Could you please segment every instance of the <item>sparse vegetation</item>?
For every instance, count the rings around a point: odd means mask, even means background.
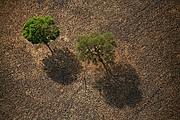
[[[91,120],[145,120],[143,119],[175,120],[179,120],[179,106],[178,101],[179,83],[179,45],[179,7],[178,0],[159,0],[155,1],[147,0],[100,0],[96,1],[92,0],[82,0],[80,1],[74,0],[1,0],[0,4],[1,12],[1,23],[0,57],[1,101],[0,120],[23,119],[27,119],[78,120],[84,119]],[[100,33],[113,32],[118,47],[114,49],[116,54],[114,63],[109,64],[102,58],[112,71],[113,77],[106,73],[101,62],[97,59],[97,65],[89,64],[86,62],[82,62],[82,69],[81,64],[75,55],[75,51],[79,54],[75,48],[76,39],[79,34],[88,33],[91,31],[96,31]],[[54,19],[56,27],[60,22],[60,36],[54,40],[50,39],[36,39],[29,37],[30,31],[24,39],[22,33],[31,29],[28,27],[23,31],[23,27],[30,18],[39,16],[43,17],[49,15]],[[52,55],[45,54],[50,51],[47,47],[49,45],[53,51]],[[44,45],[44,49],[38,48]],[[84,92],[84,84],[86,88]]]

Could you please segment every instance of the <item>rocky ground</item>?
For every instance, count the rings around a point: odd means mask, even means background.
[[[0,119],[4,120],[17,119],[27,119],[76,120],[177,120],[180,118],[179,111],[179,100],[180,60],[180,31],[179,27],[180,15],[180,4],[179,0],[13,0],[0,0],[0,84]],[[114,82],[111,82],[104,72],[101,65],[96,66],[89,64],[80,62],[75,55],[75,40],[78,35],[87,33],[94,31],[102,33],[107,32],[113,32],[116,37],[117,45],[118,43],[116,65],[112,69],[117,75]],[[22,36],[22,25],[30,18],[36,16],[45,16],[47,15],[52,16],[61,27],[61,36],[68,38],[68,42],[62,41],[59,36],[56,41],[52,41],[50,45],[54,50],[56,56],[52,57],[51,53],[45,45],[33,45],[27,41]],[[88,82],[85,88],[84,81]]]

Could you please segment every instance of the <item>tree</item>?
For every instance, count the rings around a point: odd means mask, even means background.
[[[55,23],[53,18],[49,16],[44,16],[46,17],[40,17],[34,18],[34,17],[30,19],[24,24],[23,29],[24,30],[23,33],[23,37],[29,41],[33,44],[36,44],[43,43],[49,48],[52,53],[53,53],[53,51],[48,44],[49,41],[51,40],[55,40],[60,34],[60,27]]]
[[[110,70],[110,65],[114,63],[115,56],[115,52],[114,48],[117,47],[115,42],[114,39],[114,35],[112,33],[108,32],[107,33],[100,35],[102,34],[95,33],[91,33],[87,35],[83,35],[79,36],[77,40],[76,47],[77,54],[79,59],[83,61],[87,61],[88,63],[93,62],[91,63],[97,64],[99,62],[103,65],[106,71],[112,75],[111,68]]]

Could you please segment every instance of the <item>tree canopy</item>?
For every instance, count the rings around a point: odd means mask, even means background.
[[[83,35],[79,36],[77,40],[76,47],[77,54],[80,60],[85,61],[89,62],[87,63],[93,62],[91,63],[98,64],[96,63],[101,62],[107,71],[107,65],[114,63],[115,56],[115,52],[114,48],[117,47],[114,39],[114,35],[113,34],[109,32],[102,34],[102,35],[95,32],[87,35]]]
[[[24,24],[23,29],[24,30],[23,33],[24,38],[31,42],[33,44],[43,43],[47,44],[50,40],[55,40],[60,34],[60,27],[57,25],[56,24],[53,18],[49,16],[44,16],[46,17],[40,17],[34,18],[34,17],[30,19]]]

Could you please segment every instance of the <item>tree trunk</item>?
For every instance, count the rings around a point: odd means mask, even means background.
[[[52,54],[53,56],[53,51],[48,44],[49,43],[45,43],[46,46],[48,47]]]
[[[99,56],[98,56],[100,60],[100,61],[105,69],[107,73],[109,73],[113,78],[113,75],[111,69],[109,68],[108,67],[104,62],[102,58]]]
[[[108,68],[108,67],[104,62],[100,55],[100,53],[97,47],[94,47],[94,48],[97,53],[96,55],[98,56],[100,62],[101,62],[107,73],[109,73],[110,76],[113,77],[113,75],[110,68]]]

